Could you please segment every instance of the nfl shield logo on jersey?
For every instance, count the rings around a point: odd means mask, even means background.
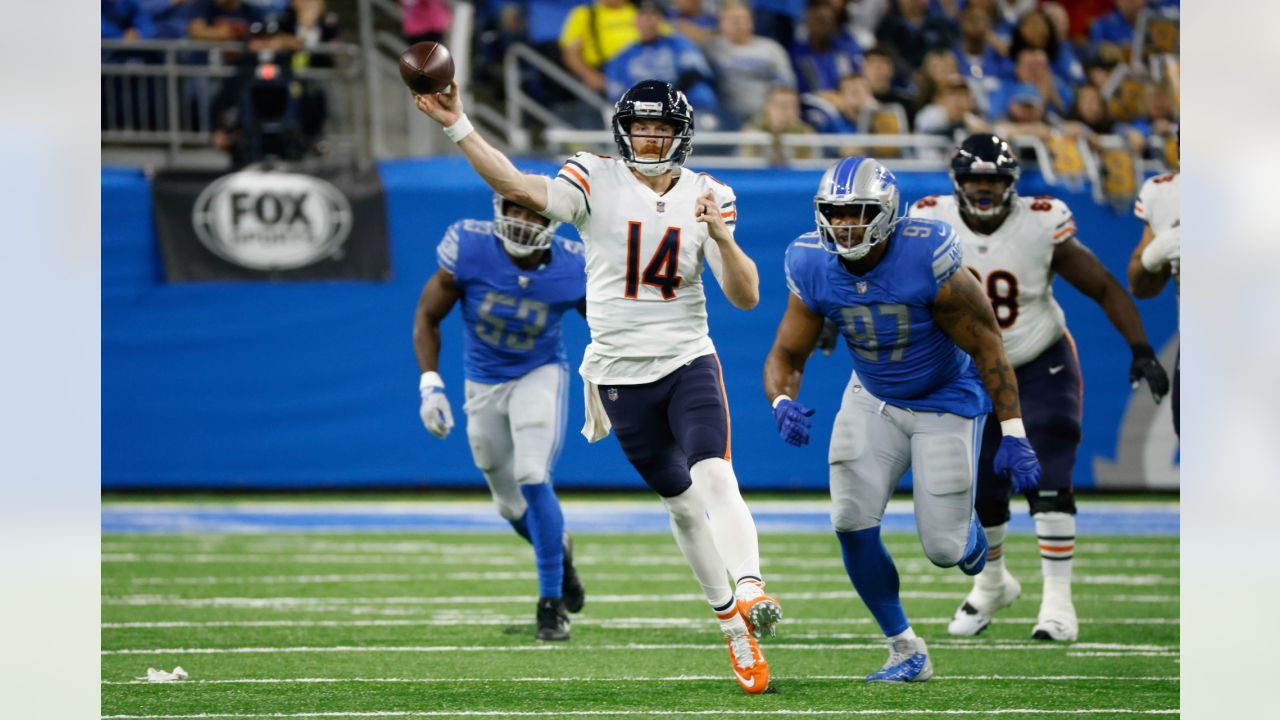
[[[607,395],[608,399],[612,402],[617,400],[619,395],[617,388],[607,388]]]
[[[659,199],[656,203],[656,211],[659,213],[665,213],[665,202]]]
[[[522,275],[517,277],[517,281],[520,288],[524,289],[528,287],[530,281],[528,277]]]
[[[861,294],[866,292],[868,287],[868,283],[864,281],[860,281],[856,283],[856,291]]]

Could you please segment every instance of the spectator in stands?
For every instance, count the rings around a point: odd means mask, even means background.
[[[138,0],[138,4],[149,19],[151,24],[155,29],[155,39],[174,39],[187,37],[191,14],[194,4],[193,0]]]
[[[265,19],[256,7],[246,4],[240,0],[194,0],[190,15],[191,19],[188,25],[188,35],[191,39],[214,41],[232,41],[243,40],[248,37],[250,25]]]
[[[929,13],[929,0],[898,0],[896,9],[885,16],[876,32],[878,47],[884,48],[894,58],[895,72],[902,78],[909,78],[914,70],[920,67],[927,52],[935,49],[952,47],[958,33],[954,23],[941,14],[935,15]]]
[[[688,39],[703,48],[715,38],[719,22],[717,16],[704,10],[703,0],[673,0],[671,7],[667,14],[668,21],[676,33]]]
[[[101,0],[101,38],[106,39],[116,39],[129,40],[150,39],[156,37],[156,29],[153,25],[149,16],[142,8],[137,0]]]
[[[1006,105],[1003,116],[995,125],[995,133],[1004,138],[1033,137],[1046,141],[1052,132],[1045,109],[1045,104],[1039,90],[1033,84],[1019,83],[1009,91],[1009,101]]]
[[[881,104],[899,104],[909,116],[915,105],[914,97],[894,85],[895,70],[894,61],[891,55],[880,47],[873,47],[864,54],[863,61],[862,75],[868,82],[869,87],[877,102]]]
[[[1043,11],[1037,9],[1027,13],[1020,18],[1011,41],[1009,53],[1011,57],[1016,57],[1023,48],[1031,48],[1043,50],[1047,56],[1053,73],[1059,80],[1077,85],[1084,81],[1083,69],[1070,45],[1059,37],[1048,15]]]
[[[771,89],[762,113],[744,127],[743,131],[761,130],[771,134],[773,142],[767,149],[756,146],[743,146],[742,155],[749,157],[767,157],[770,165],[777,166],[787,165],[788,155],[793,159],[809,159],[817,155],[814,149],[806,147],[784,148],[781,137],[785,134],[814,134],[816,130],[801,119],[799,94],[794,88],[778,86]]]
[[[340,25],[337,13],[327,9],[325,0],[291,0],[290,4],[283,14],[281,22],[297,39],[300,53],[295,64],[310,67],[334,67],[334,55],[324,53],[312,55],[311,51],[319,48],[324,44],[338,41],[340,33]]]
[[[1000,117],[1005,115],[1013,92],[1018,90],[1021,85],[1028,84],[1036,87],[1046,110],[1061,116],[1065,116],[1074,98],[1074,92],[1069,84],[1055,77],[1050,68],[1047,54],[1043,50],[1032,48],[1023,48],[1014,59],[1014,77],[1001,83],[1001,87],[991,99],[989,117]]]
[[[839,17],[843,19],[845,30],[858,42],[861,47],[873,47],[876,43],[876,37],[875,32],[884,16],[888,11],[892,0],[832,0],[833,5],[837,8]]]
[[[1140,152],[1145,142],[1142,134],[1127,123],[1117,123],[1111,116],[1104,98],[1100,89],[1091,85],[1084,85],[1077,89],[1075,100],[1064,124],[1064,131],[1073,136],[1084,136],[1095,153],[1101,149],[1100,136],[1111,135],[1118,135],[1124,138],[1129,146]]]
[[[402,30],[406,43],[410,44],[425,41],[443,42],[453,19],[452,8],[447,0],[399,0],[402,17]]]
[[[997,45],[992,27],[993,10],[971,0],[961,13],[959,23],[960,38],[953,48],[961,73],[969,80],[974,91],[972,98],[979,113],[984,115],[989,111],[990,96],[998,91],[1002,78],[1012,75],[1012,66],[1004,53],[1004,45]]]
[[[640,39],[636,23],[636,7],[626,0],[594,0],[590,5],[578,5],[570,13],[564,24],[559,41],[563,64],[588,87],[597,92],[604,92],[607,81],[602,70],[605,64]]]
[[[953,137],[959,134],[964,136],[989,130],[989,126],[975,110],[971,87],[964,77],[957,73],[948,78],[942,85],[934,101],[920,110],[916,115],[914,130],[918,133],[931,134]]]
[[[870,130],[861,126],[863,112],[876,109],[879,105],[872,94],[866,78],[856,75],[849,75],[841,79],[837,91],[809,93],[801,97],[802,119],[822,134],[852,134]],[[826,156],[842,157],[871,154],[865,147],[843,146],[823,151]]]
[[[917,111],[921,108],[932,103],[945,85],[951,78],[959,73],[959,68],[954,54],[948,49],[937,49],[927,53],[920,69],[917,90],[914,100],[914,110]]]
[[[1148,84],[1143,91],[1142,114],[1133,121],[1133,128],[1145,139],[1145,144],[1157,146],[1161,146],[1161,138],[1174,134],[1178,128],[1177,111],[1172,90],[1165,84]],[[1140,152],[1143,147],[1136,147]]]
[[[646,79],[655,79],[670,82],[685,94],[695,111],[697,124],[700,129],[712,130],[718,126],[719,103],[712,87],[713,73],[704,56],[690,40],[678,35],[661,35],[665,15],[655,0],[640,0],[635,19],[639,40],[607,63],[605,67],[606,96],[617,99],[630,87]]]
[[[281,24],[282,16],[272,16],[251,25],[244,52],[236,59],[236,74],[222,84],[213,103],[212,146],[229,154],[233,168],[270,158],[292,161],[317,150],[327,111],[324,95],[293,76],[294,55],[301,45],[289,26]]]
[[[1128,59],[1128,53],[1133,37],[1138,18],[1145,5],[1145,0],[1114,0],[1115,10],[1094,20],[1089,33],[1090,44],[1095,54],[1106,44],[1119,46],[1125,59]]]
[[[1068,19],[1068,27],[1063,35],[1076,45],[1082,47],[1087,47],[1090,29],[1096,19],[1110,12],[1114,7],[1113,0],[1070,0],[1064,4],[1065,13]]]
[[[805,13],[806,40],[794,43],[791,55],[797,78],[797,85],[800,92],[835,89],[841,77],[858,72],[861,66],[862,50],[853,38],[843,31],[837,21],[836,11],[828,0],[810,0]]]
[[[715,69],[722,101],[727,116],[725,125],[739,126],[759,114],[763,108],[770,88],[779,85],[795,87],[796,81],[786,50],[773,40],[754,34],[753,20],[750,10],[738,0],[727,0],[719,16],[720,34],[708,45],[707,54]]]
[[[773,40],[789,50],[796,41],[798,28],[804,16],[807,0],[754,0],[751,4],[757,34]]]

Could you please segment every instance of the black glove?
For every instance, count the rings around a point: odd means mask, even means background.
[[[828,318],[824,318],[823,325],[816,345],[816,349],[821,351],[823,355],[829,357],[837,346],[840,335],[839,329],[836,323]]]
[[[1145,379],[1151,391],[1155,402],[1159,403],[1169,391],[1170,385],[1168,377],[1165,371],[1158,361],[1151,345],[1147,343],[1136,343],[1131,346],[1133,357],[1129,372],[1129,378],[1132,388],[1136,390],[1139,386],[1140,380]]]

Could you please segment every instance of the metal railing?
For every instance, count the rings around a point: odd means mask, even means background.
[[[164,148],[172,162],[183,150],[209,147],[212,138],[214,100],[223,82],[237,74],[236,59],[248,52],[242,43],[165,40],[120,41],[103,39],[101,124],[103,145]],[[349,155],[361,160],[368,159],[368,132],[361,91],[363,71],[358,46],[340,43],[329,43],[304,50],[314,59],[321,56],[331,60],[332,67],[305,67],[294,70],[293,77],[325,93],[327,112],[323,136],[334,153]]]

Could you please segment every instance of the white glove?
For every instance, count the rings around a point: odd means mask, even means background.
[[[1176,225],[1159,233],[1154,238],[1143,250],[1140,260],[1144,268],[1153,273],[1161,272],[1166,265],[1172,264],[1176,266],[1180,259],[1180,227]]]
[[[420,380],[420,391],[421,397],[420,416],[426,429],[433,435],[440,439],[446,438],[453,427],[454,422],[450,405],[444,392],[444,383],[436,371],[429,371],[422,374]]]

